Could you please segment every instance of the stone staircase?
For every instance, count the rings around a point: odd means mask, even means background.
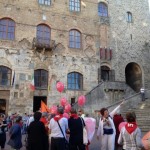
[[[138,103],[136,108],[130,108],[122,112],[123,117],[125,118],[125,116],[126,112],[130,111],[134,111],[136,114],[137,119],[137,123],[143,134],[144,133],[150,131],[150,99],[146,99],[146,101]]]

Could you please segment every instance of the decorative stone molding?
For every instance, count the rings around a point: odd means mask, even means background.
[[[59,43],[56,45],[56,46],[55,50],[52,52],[57,53],[62,53],[62,51],[65,51],[65,48],[63,44]]]
[[[92,48],[92,46],[87,47],[84,51],[85,55],[89,58],[93,57],[95,54],[95,52]]]
[[[94,40],[93,36],[88,35],[88,36],[85,37],[86,45],[91,46],[94,44]]]
[[[4,58],[0,58],[0,65],[7,66],[5,67],[12,68],[12,66],[8,60]]]
[[[79,65],[76,64],[72,64],[74,65],[69,66],[68,71],[68,73],[73,72],[78,72],[82,74],[83,74],[83,70],[82,69]]]
[[[36,63],[35,66],[34,70],[41,69],[47,70],[48,72],[48,66],[43,63]]]
[[[4,49],[0,49],[0,59],[2,57],[6,57],[6,51]]]
[[[37,51],[35,51],[35,55],[38,59],[39,58],[40,61],[44,62],[48,57],[45,53],[45,49],[43,49],[43,50],[39,52]]]
[[[23,49],[32,49],[32,43],[30,42],[25,38],[22,39],[22,40],[18,42],[18,45]]]
[[[102,2],[108,5],[108,0],[98,0],[98,3]]]

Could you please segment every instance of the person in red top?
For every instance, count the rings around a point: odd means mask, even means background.
[[[118,144],[118,138],[120,133],[119,128],[119,124],[122,122],[124,122],[124,120],[122,116],[120,116],[122,115],[118,113],[114,115],[113,119],[116,130],[115,144],[115,150],[122,150],[122,146]]]
[[[47,114],[48,113],[44,112],[42,114],[41,120],[40,118],[41,123],[42,121],[45,126],[47,132],[48,134],[48,129],[49,131],[48,127]]]

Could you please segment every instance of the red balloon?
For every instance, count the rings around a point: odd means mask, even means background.
[[[52,114],[57,114],[57,106],[51,106],[50,111]]]
[[[60,102],[61,106],[65,106],[67,103],[67,99],[65,98],[61,98]]]
[[[68,113],[64,113],[63,116],[64,117],[68,119],[69,119],[69,114]]]
[[[78,104],[79,106],[83,106],[85,103],[86,99],[84,95],[81,95],[78,99]]]
[[[71,105],[69,103],[65,105],[65,112],[68,113],[69,113],[71,109]]]
[[[128,123],[126,122],[121,122],[119,125],[119,131],[121,131],[122,127],[123,127]]]
[[[59,90],[60,94],[64,89],[64,84],[61,82],[57,82],[56,87],[58,92]]]

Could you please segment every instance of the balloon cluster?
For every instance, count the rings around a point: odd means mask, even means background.
[[[68,118],[69,117],[68,113],[69,113],[71,109],[71,105],[70,105],[65,97],[64,97],[60,99],[60,105],[64,107],[64,113],[65,111],[64,116],[64,117]],[[86,101],[86,99],[84,95],[80,95],[82,96],[79,96],[78,101],[78,105],[82,107],[85,103]],[[56,87],[57,91],[61,93],[62,91],[63,93],[64,88],[64,84],[61,82],[57,82]],[[56,112],[57,111],[56,106],[54,108],[54,106],[51,108],[52,112]]]

